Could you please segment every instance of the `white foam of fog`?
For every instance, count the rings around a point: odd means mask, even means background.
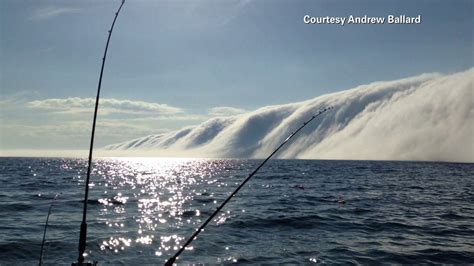
[[[426,74],[410,78],[386,82],[377,82],[341,92],[324,95],[307,101],[282,105],[264,107],[249,113],[228,117],[213,118],[197,126],[185,128],[179,131],[145,137],[105,147],[106,150],[134,151],[135,156],[141,154],[167,156],[230,157],[260,158],[265,157],[305,120],[322,108],[328,106],[334,106],[333,110],[306,127],[278,156],[282,158],[399,160],[422,160],[474,162],[474,103],[473,92],[474,68],[470,70],[450,75]]]

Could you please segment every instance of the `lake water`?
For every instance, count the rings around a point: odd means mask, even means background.
[[[408,264],[431,263],[474,263],[474,164],[410,162],[289,160],[273,160],[268,163],[240,192],[179,258],[178,263],[302,264],[317,263],[335,264],[348,263],[370,264],[383,262]],[[89,203],[87,258],[103,265],[130,264],[163,264],[225,198],[261,161],[257,160],[175,159],[152,158],[104,158],[95,161]],[[69,265],[77,259],[79,228],[81,219],[86,161],[81,159],[39,158],[0,158],[0,265],[37,265],[47,211],[56,193],[61,193],[52,208],[44,257],[44,263]]]

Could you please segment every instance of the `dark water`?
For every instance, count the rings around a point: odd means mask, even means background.
[[[287,263],[303,264],[314,263],[339,264],[353,263],[358,264],[391,263],[411,264],[428,263],[474,263],[474,164],[352,161],[275,160],[270,162],[231,202],[219,216],[181,256],[178,263],[212,263],[276,264]],[[97,159],[93,179],[89,209],[88,257],[105,265],[116,264],[162,264],[194,230],[260,161],[253,160],[133,159]],[[47,264],[69,264],[77,258],[78,233],[82,212],[83,183],[86,161],[77,159],[25,158],[0,158],[0,265],[37,264],[44,223],[50,202],[56,193],[62,193],[54,205],[48,230],[45,260]],[[339,202],[341,196],[346,204]]]

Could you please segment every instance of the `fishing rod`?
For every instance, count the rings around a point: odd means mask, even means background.
[[[180,247],[180,248],[173,257],[172,257],[164,264],[167,266],[172,266],[178,257],[185,249],[201,232],[207,225],[220,211],[230,200],[231,198],[235,196],[238,192],[258,171],[271,157],[275,154],[292,138],[308,124],[316,118],[324,113],[334,107],[328,107],[321,110],[316,114],[312,116],[309,120],[305,121],[298,129],[290,134],[270,155],[251,173],[249,175],[225,200],[211,215],[188,239],[184,245]]]
[[[42,266],[43,264],[43,254],[46,237],[47,229],[49,223],[49,219],[52,209],[53,205],[58,197],[60,196],[57,193],[51,202],[46,219],[44,229],[42,242],[40,254],[39,261],[39,266]]]
[[[79,251],[77,263],[74,263],[74,265],[83,265],[84,259],[84,255],[86,247],[87,229],[87,205],[88,201],[89,185],[91,169],[94,142],[96,123],[99,103],[101,87],[102,80],[105,63],[106,58],[109,44],[116,20],[126,0],[122,0],[121,4],[116,13],[110,29],[108,32],[108,36],[103,57],[97,91],[93,120],[91,137],[88,161],[87,177],[86,178],[83,210],[83,214],[82,221],[80,229],[80,233],[79,246],[78,251]]]

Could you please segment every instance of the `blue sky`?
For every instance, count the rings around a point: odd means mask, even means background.
[[[344,0],[328,1],[152,1],[128,0],[117,22],[110,46],[103,84],[104,110],[99,116],[98,146],[199,123],[216,115],[234,114],[264,106],[306,100],[330,92],[343,90],[374,81],[396,79],[428,72],[452,73],[473,67],[473,1],[354,1]],[[0,66],[1,78],[0,149],[87,149],[92,111],[89,98],[94,97],[106,35],[119,1],[24,1],[2,0],[0,4]],[[308,25],[303,23],[303,15],[320,16],[386,16],[391,14],[413,16],[422,15],[422,23],[418,25]]]

